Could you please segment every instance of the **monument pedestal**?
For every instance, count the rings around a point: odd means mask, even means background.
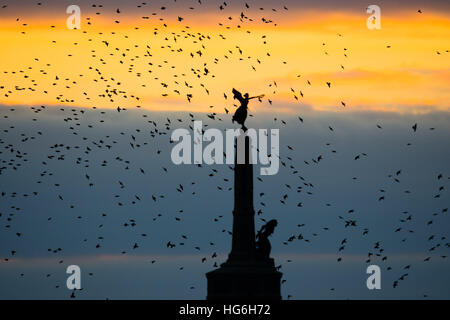
[[[251,145],[249,137],[243,134],[237,138],[235,150],[239,149],[237,144],[242,143],[245,148],[245,161],[239,164],[239,158],[236,151],[234,174],[234,199],[232,245],[232,249],[226,262],[222,264],[220,268],[207,273],[207,300],[222,300],[239,299],[264,301],[265,300],[281,300],[280,283],[282,274],[276,270],[273,259],[269,257],[270,251],[270,243],[266,243],[267,256],[258,254],[255,241],[253,195],[253,167],[249,150]]]
[[[282,274],[276,270],[273,259],[269,259],[264,261],[228,262],[222,264],[220,268],[206,273],[207,281],[207,300],[234,300],[238,299],[253,300],[281,300],[280,285]]]

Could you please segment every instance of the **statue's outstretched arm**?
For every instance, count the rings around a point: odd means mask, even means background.
[[[249,100],[252,99],[257,98],[261,98],[265,96],[266,95],[262,94],[260,95],[248,98]]]

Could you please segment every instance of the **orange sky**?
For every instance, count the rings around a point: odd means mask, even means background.
[[[433,110],[450,110],[450,22],[449,16],[431,12],[382,17],[382,30],[370,30],[366,28],[366,14],[310,12],[307,19],[285,21],[278,26],[244,25],[228,29],[199,18],[199,23],[189,23],[189,30],[182,24],[163,25],[123,19],[119,25],[106,18],[95,18],[90,26],[83,17],[81,30],[68,30],[60,16],[57,20],[30,19],[0,23],[0,105],[65,105],[106,108],[131,108],[139,106],[153,110],[175,110],[224,112],[224,107],[232,111],[231,88],[235,87],[251,94],[266,94],[262,104],[250,104],[252,112],[275,110],[296,113],[307,105],[317,110],[364,110],[395,111],[403,113],[421,113]],[[187,101],[186,94],[192,94],[191,104]],[[205,62],[209,73],[204,75]],[[200,40],[199,34],[206,36]]]

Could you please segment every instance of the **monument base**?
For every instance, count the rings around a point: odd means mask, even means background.
[[[280,285],[282,274],[276,270],[273,259],[268,259],[264,260],[249,261],[237,262],[227,262],[222,264],[220,268],[207,273],[207,300],[234,300],[238,299],[253,300],[281,300]]]

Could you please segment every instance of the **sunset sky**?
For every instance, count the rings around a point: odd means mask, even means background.
[[[189,127],[194,120],[202,120],[204,125],[222,130],[239,127],[230,121],[238,103],[232,96],[232,88],[264,98],[249,102],[248,128],[280,129],[280,173],[261,178],[255,169],[254,200],[256,229],[269,219],[278,218],[279,224],[271,240],[273,256],[283,272],[282,296],[297,299],[450,299],[449,191],[450,187],[450,1],[430,0],[360,2],[356,0],[216,1],[203,0],[151,1],[95,1],[0,0],[0,299],[70,299],[71,292],[65,286],[67,264],[77,264],[83,269],[83,289],[76,297],[91,299],[204,299],[206,294],[206,273],[225,260],[230,250],[233,201],[233,171],[226,165],[203,166],[175,165],[171,160],[171,130]],[[370,262],[382,267],[382,291],[369,291],[366,286],[366,267]],[[377,4],[381,11],[381,30],[368,30],[366,5]],[[81,29],[72,31],[66,27],[68,5],[80,5]],[[358,220],[355,227],[346,226],[348,219]],[[168,241],[178,244],[175,248],[167,248]]]
[[[441,11],[446,2],[430,3],[428,8],[409,3],[395,7],[381,5],[381,30],[369,30],[366,25],[367,14],[364,7],[355,2],[344,6],[315,7],[310,3],[303,8],[299,5],[272,5],[273,9],[259,10],[257,3],[244,7],[244,3],[219,11],[220,2],[201,5],[193,1],[182,1],[176,6],[169,2],[164,11],[156,1],[137,9],[140,2],[120,6],[109,3],[100,8],[81,1],[81,30],[69,30],[66,26],[67,15],[63,2],[38,5],[32,1],[24,3],[15,1],[0,10],[0,37],[3,48],[0,53],[0,68],[3,87],[0,91],[2,104],[65,105],[108,108],[130,108],[138,106],[154,110],[214,111],[221,114],[231,103],[224,98],[230,86],[244,89],[252,94],[266,94],[265,100],[254,112],[297,112],[305,107],[321,110],[341,111],[370,110],[418,113],[449,109],[450,94],[448,89],[450,61],[449,57],[450,35],[448,11]],[[101,96],[108,90],[122,91],[111,99]],[[245,11],[246,19],[239,21],[240,13]],[[187,103],[186,94],[192,94],[191,103]],[[263,24],[261,17],[274,20]],[[209,73],[204,75],[205,65]]]

